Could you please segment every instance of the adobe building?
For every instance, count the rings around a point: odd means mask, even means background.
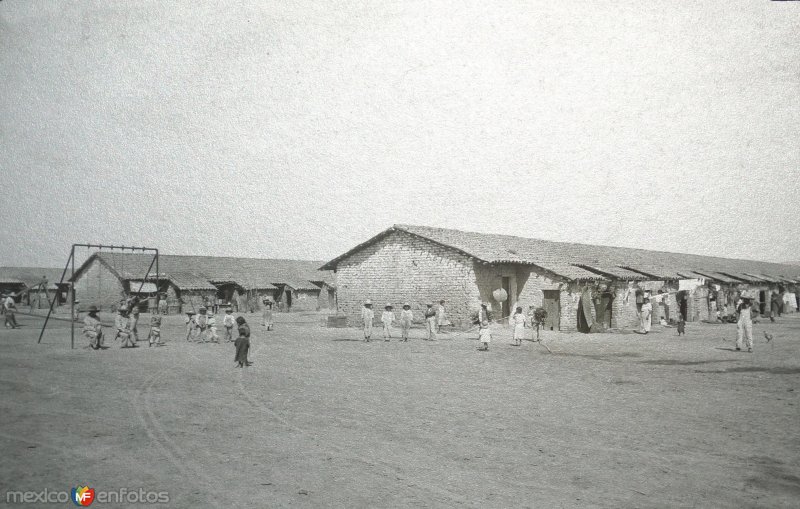
[[[148,254],[99,251],[91,255],[75,272],[74,279],[75,297],[81,310],[93,304],[104,310],[113,309],[121,300],[131,295],[139,295],[143,300],[143,307],[154,307],[158,295],[166,295],[169,313],[193,312],[208,302],[231,306],[240,312],[260,310],[265,297],[281,304],[277,307],[283,311],[313,311],[331,309],[335,304],[335,278],[333,272],[316,270],[322,262],[312,261],[173,255],[160,254],[158,276],[150,266],[153,256]]]
[[[448,317],[457,327],[468,328],[481,302],[488,303],[495,318],[506,317],[518,304],[527,312],[528,306],[543,307],[548,311],[547,329],[585,332],[638,327],[638,312],[644,295],[654,299],[654,317],[684,315],[688,321],[716,319],[716,312],[745,290],[758,292],[760,302],[769,302],[769,293],[777,290],[777,281],[793,284],[800,279],[800,267],[773,263],[661,252],[636,249],[578,244],[410,225],[395,225],[320,267],[336,272],[338,310],[347,316],[349,325],[358,325],[364,300],[369,299],[379,308],[390,302],[396,310],[408,301],[419,320],[426,303],[445,299]],[[509,296],[505,302],[498,302],[493,295],[500,288]]]

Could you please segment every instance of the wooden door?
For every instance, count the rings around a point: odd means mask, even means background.
[[[560,305],[559,298],[560,292],[557,290],[543,290],[544,295],[543,306],[547,313],[547,317],[545,323],[545,330],[559,330],[560,326]]]

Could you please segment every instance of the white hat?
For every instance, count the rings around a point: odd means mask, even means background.
[[[370,299],[368,299],[363,303],[366,305],[371,305],[372,303]]]

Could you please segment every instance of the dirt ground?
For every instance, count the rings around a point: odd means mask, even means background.
[[[474,334],[448,333],[435,342],[424,342],[419,328],[410,342],[360,342],[360,330],[321,328],[322,315],[279,315],[275,330],[267,333],[255,316],[248,317],[253,329],[252,368],[234,369],[232,345],[185,343],[181,317],[168,317],[162,330],[168,346],[122,350],[111,341],[107,350],[92,351],[78,334],[75,350],[70,350],[68,322],[56,321],[37,346],[40,318],[18,315],[22,330],[0,330],[0,445],[0,489],[4,503],[6,490],[66,490],[81,484],[104,490],[123,488],[170,492],[170,507],[798,507],[800,500],[800,313],[755,326],[756,348],[752,354],[733,351],[736,325],[688,324],[686,337],[677,338],[675,329],[657,329],[648,335],[543,333],[548,349],[533,342],[511,347],[509,329],[497,329],[489,352],[478,352]],[[762,338],[765,329],[775,336],[769,344]]]

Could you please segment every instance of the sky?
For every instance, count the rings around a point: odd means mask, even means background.
[[[162,253],[329,260],[398,222],[546,239],[773,261],[800,260],[800,3],[760,1],[629,2],[479,1],[350,1],[346,2],[0,0],[0,174],[3,178],[0,265],[61,266],[74,242],[156,246]]]

